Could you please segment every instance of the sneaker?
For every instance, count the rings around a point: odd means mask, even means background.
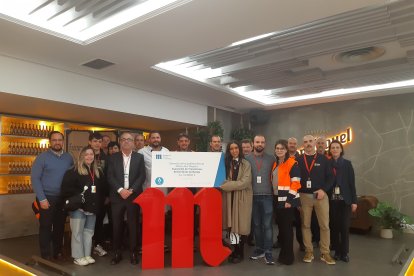
[[[336,263],[334,259],[332,258],[330,254],[322,254],[320,258],[320,259],[328,264],[332,265]]]
[[[255,249],[252,255],[251,257],[250,255],[250,259],[255,260],[265,257],[265,255],[264,251],[263,251],[259,249]]]
[[[272,253],[265,253],[265,261],[267,265],[274,265],[275,263],[272,256]]]
[[[97,244],[99,245],[96,245],[96,248],[95,246],[93,252],[99,256],[101,257],[107,255],[107,251],[104,250],[101,245]]]
[[[91,264],[95,263],[95,259],[94,259],[90,256],[85,256],[87,257],[83,257],[89,262],[87,263]]]
[[[85,266],[89,264],[89,262],[83,257],[81,258],[74,259],[74,264],[82,266]]]
[[[307,263],[311,263],[314,258],[313,252],[306,252],[304,257],[303,260],[303,261]]]

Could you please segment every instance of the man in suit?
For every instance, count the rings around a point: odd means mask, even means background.
[[[143,155],[133,151],[134,147],[134,136],[129,132],[124,132],[120,137],[120,145],[121,151],[113,154],[110,158],[108,168],[108,180],[110,187],[110,198],[112,205],[113,229],[113,246],[115,253],[114,257],[111,261],[112,266],[118,263],[122,260],[121,248],[122,242],[123,228],[124,214],[127,213],[127,221],[129,233],[130,256],[131,264],[138,264],[138,222],[140,211],[140,207],[132,202],[143,190],[143,185],[146,178],[145,167]]]

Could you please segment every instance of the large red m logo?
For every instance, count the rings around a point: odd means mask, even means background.
[[[165,217],[165,204],[171,205],[172,209],[172,268],[186,268],[193,267],[194,229],[194,205],[200,206],[200,252],[203,259],[208,265],[217,266],[222,262],[230,255],[231,251],[222,244],[222,204],[221,193],[217,190],[213,188],[205,188],[201,190],[194,196],[188,188],[176,188],[166,196],[159,190],[155,188],[148,188],[139,196],[133,201],[141,206],[143,216],[142,259],[142,269],[164,268],[164,262]]]

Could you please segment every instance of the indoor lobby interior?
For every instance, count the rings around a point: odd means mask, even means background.
[[[325,275],[414,275],[414,0],[311,0],[272,1],[208,0],[14,0],[0,3],[0,275],[10,275],[2,267],[5,261],[38,275],[215,275]],[[261,133],[266,139],[265,153],[274,155],[275,140],[296,137],[301,150],[304,136],[325,137],[327,142],[339,139],[345,152],[344,158],[351,161],[354,169],[358,203],[365,204],[364,198],[369,197],[388,204],[412,219],[401,224],[391,239],[381,238],[378,222],[368,215],[368,207],[353,215],[351,225],[349,263],[337,261],[336,265],[327,265],[319,259],[319,249],[315,246],[315,259],[311,264],[301,261],[304,254],[294,240],[295,261],[293,265],[267,265],[261,260],[252,261],[248,257],[255,247],[245,246],[245,259],[237,265],[225,261],[214,268],[206,264],[197,249],[194,253],[194,268],[172,269],[170,252],[165,252],[165,269],[142,269],[140,265],[131,265],[125,249],[124,258],[117,266],[111,266],[112,251],[105,257],[94,256],[96,263],[85,267],[75,265],[70,255],[70,246],[65,245],[65,261],[54,261],[55,269],[35,260],[39,254],[39,223],[33,213],[31,205],[36,196],[31,186],[31,166],[37,155],[48,149],[47,134],[56,129],[65,134],[65,150],[75,156],[86,143],[89,133],[98,132],[108,135],[114,142],[124,130],[146,137],[151,130],[157,130],[162,138],[162,146],[174,152],[177,147],[177,134],[186,133],[191,139],[191,151],[208,151],[205,138],[220,129],[224,149],[231,140],[240,140]],[[369,225],[369,230],[360,228],[356,220]],[[274,247],[272,255],[276,258],[280,249]],[[167,245],[172,233],[167,233]]]

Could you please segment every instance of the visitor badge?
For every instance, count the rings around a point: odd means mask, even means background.
[[[306,183],[306,188],[310,189],[311,187],[311,180],[307,180]]]
[[[336,187],[335,187],[334,191],[335,195],[339,195],[340,193],[340,187],[338,186]]]
[[[91,193],[96,193],[96,187],[97,186],[93,185],[91,187]]]
[[[261,178],[261,176],[257,176],[257,181],[255,181],[259,184],[262,183]]]

